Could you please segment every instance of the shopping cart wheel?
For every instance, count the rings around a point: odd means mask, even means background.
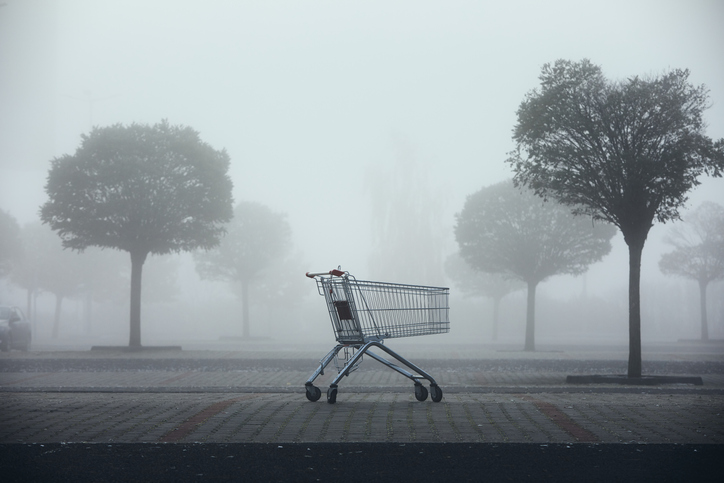
[[[441,388],[439,386],[435,385],[430,385],[430,392],[431,398],[433,402],[439,402],[441,401],[443,396],[443,392]]]
[[[428,396],[428,392],[427,388],[420,384],[415,384],[415,396],[418,401],[424,401],[426,400]]]
[[[333,404],[336,402],[337,392],[337,387],[330,387],[327,392],[327,401],[329,404]]]
[[[318,387],[311,385],[307,385],[306,388],[306,396],[308,400],[314,402],[320,399],[321,395],[321,391]]]

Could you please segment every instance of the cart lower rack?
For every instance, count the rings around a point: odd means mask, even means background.
[[[384,339],[445,333],[449,332],[448,288],[356,280],[349,272],[334,270],[321,273],[307,273],[307,277],[316,279],[319,293],[325,297],[337,344],[320,362],[319,366],[305,384],[307,400],[316,401],[321,397],[321,390],[312,384],[317,377],[324,374],[325,368],[334,360],[339,373],[327,389],[327,403],[335,404],[340,380],[358,368],[362,358],[365,354],[413,381],[416,399],[423,402],[428,396],[428,391],[421,381],[428,380],[431,400],[438,403],[442,398],[442,390],[430,375],[384,345]],[[371,351],[372,347],[383,351],[405,367],[398,365]]]

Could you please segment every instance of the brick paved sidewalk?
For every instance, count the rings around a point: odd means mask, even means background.
[[[340,442],[386,442],[599,443],[671,443],[724,444],[724,373],[701,373],[704,386],[670,385],[652,387],[605,385],[575,386],[565,384],[565,372],[525,370],[481,369],[462,351],[437,352],[462,361],[431,373],[445,392],[442,402],[416,401],[411,381],[371,361],[342,381],[336,404],[306,401],[303,386],[322,354],[294,353],[275,359],[272,353],[258,361],[238,352],[211,351],[198,354],[180,353],[181,358],[209,360],[208,367],[173,369],[123,370],[92,367],[76,370],[62,368],[8,372],[12,360],[43,360],[116,358],[145,360],[179,357],[179,353],[11,353],[0,356],[5,368],[0,374],[0,443],[39,443],[232,442],[241,443]],[[249,369],[213,370],[213,359],[250,359]],[[324,391],[336,372],[332,369],[314,383]],[[692,360],[721,361],[715,352]],[[554,354],[549,359],[575,359],[569,354]]]
[[[590,394],[580,393],[492,394],[459,393],[446,395],[440,403],[415,401],[414,395],[381,391],[364,393],[348,392],[340,393],[337,404],[307,402],[303,394],[279,393],[218,394],[112,393],[47,393],[17,392],[0,394],[0,443],[53,443],[62,442],[115,443],[160,442],[273,443],[296,442],[435,442],[564,443],[674,443],[724,444],[724,396],[691,394]]]

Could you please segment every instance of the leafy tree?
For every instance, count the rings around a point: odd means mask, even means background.
[[[242,310],[242,337],[250,337],[249,305],[249,284],[275,261],[284,258],[291,246],[291,230],[284,214],[274,212],[264,205],[253,202],[242,202],[234,209],[234,217],[228,228],[228,232],[216,249],[195,254],[197,272],[204,279],[227,281],[239,285],[241,290]]]
[[[0,278],[6,276],[10,273],[14,261],[21,252],[21,245],[19,236],[20,230],[18,223],[12,215],[0,209]]]
[[[599,67],[586,60],[576,63],[560,60],[542,67],[540,89],[529,92],[518,109],[514,137],[518,147],[509,160],[515,172],[515,183],[530,187],[539,195],[552,198],[596,219],[608,221],[619,228],[629,249],[629,348],[628,377],[641,377],[640,269],[642,250],[652,224],[678,218],[678,208],[686,201],[686,195],[703,173],[719,176],[724,165],[724,140],[714,142],[704,135],[703,113],[707,106],[708,92],[704,86],[694,86],[688,83],[688,70],[676,70],[652,79],[633,77],[621,82],[607,81]]]
[[[446,274],[451,278],[456,286],[466,296],[481,297],[487,297],[493,300],[492,334],[492,341],[497,340],[499,320],[499,314],[501,301],[506,295],[524,288],[524,284],[519,279],[512,279],[500,274],[480,271],[470,267],[457,252],[447,258],[445,265]]]
[[[72,154],[53,159],[45,188],[50,200],[41,207],[41,219],[59,233],[65,247],[81,251],[90,246],[106,247],[128,252],[131,258],[130,347],[141,347],[141,285],[143,264],[149,254],[162,254],[215,247],[224,231],[223,224],[232,217],[232,183],[228,176],[229,158],[225,151],[218,151],[202,141],[197,132],[188,127],[169,125],[167,120],[153,126],[136,124],[94,128],[89,135],[83,135],[80,147]]]
[[[663,255],[659,262],[660,270],[665,274],[678,276],[697,281],[700,289],[701,340],[708,340],[708,330],[706,300],[707,288],[710,282],[724,278],[724,207],[712,202],[705,202],[691,213],[683,227],[677,226],[672,229],[666,240],[675,247],[672,252]]]
[[[474,269],[503,275],[523,281],[527,286],[527,305],[525,347],[526,352],[535,350],[534,329],[536,288],[539,283],[554,275],[561,274],[579,275],[585,272],[590,264],[599,261],[611,251],[610,240],[616,231],[609,224],[592,224],[588,218],[574,216],[567,207],[555,202],[543,202],[530,190],[517,190],[509,180],[483,189],[468,197],[463,209],[457,216],[455,234],[462,258]]]

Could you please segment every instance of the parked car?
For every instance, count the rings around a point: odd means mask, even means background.
[[[0,306],[0,350],[6,352],[12,349],[18,349],[26,351],[29,349],[31,341],[31,327],[29,322],[21,310],[17,307],[5,306]]]

